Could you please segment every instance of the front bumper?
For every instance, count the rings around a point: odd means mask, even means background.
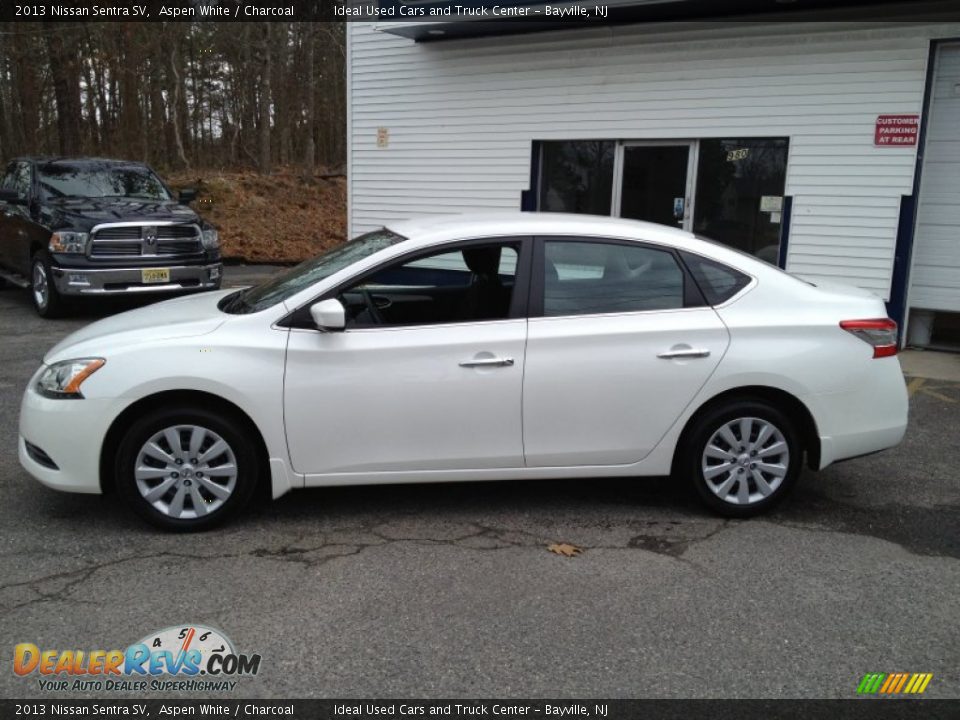
[[[106,399],[53,399],[42,396],[34,390],[36,377],[45,368],[41,367],[31,380],[21,404],[18,445],[19,461],[23,468],[42,484],[55,490],[84,493],[100,493],[100,454],[103,441],[112,418],[116,417],[118,400]],[[27,443],[34,447],[30,450]]]
[[[217,262],[208,264],[192,265],[171,265],[166,268],[169,272],[169,282],[159,283],[143,283],[142,270],[155,268],[128,267],[124,268],[76,268],[52,267],[54,284],[58,292],[63,295],[118,295],[140,293],[155,293],[206,290],[219,288],[222,276],[222,263]]]

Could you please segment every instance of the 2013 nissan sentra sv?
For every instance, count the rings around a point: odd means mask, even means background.
[[[252,287],[175,299],[101,320],[69,336],[49,352],[24,393],[18,451],[22,465],[45,486],[94,494],[116,489],[145,520],[174,531],[208,528],[238,513],[262,483],[274,498],[296,488],[332,485],[583,477],[671,475],[691,484],[713,511],[740,517],[765,511],[782,499],[796,482],[804,462],[813,469],[899,444],[907,423],[907,395],[897,356],[896,328],[879,297],[854,288],[814,286],[751,257],[666,226],[590,216],[513,214],[447,217],[391,223]]]

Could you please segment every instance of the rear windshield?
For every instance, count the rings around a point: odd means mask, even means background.
[[[37,167],[37,177],[43,200],[54,200],[60,198],[86,198],[119,197],[159,201],[172,200],[171,196],[160,179],[146,167],[132,165],[73,164],[57,163]]]

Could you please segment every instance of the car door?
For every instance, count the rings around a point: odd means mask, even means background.
[[[657,444],[707,380],[726,350],[729,334],[714,310],[705,303],[675,254],[669,249],[627,241],[568,238],[537,238],[528,335],[523,399],[525,460],[528,466],[537,467],[633,464],[643,459]]]
[[[16,191],[19,197],[24,200],[24,204],[0,203],[0,263],[12,270],[25,275],[29,275],[29,248],[31,237],[36,235],[38,227],[30,218],[29,202],[32,188],[32,166],[26,162],[16,162],[9,165],[3,181],[3,188]]]
[[[526,302],[532,242],[515,239],[481,241],[418,253],[390,263],[323,296],[339,298],[346,306],[347,326],[343,332],[322,332],[301,327],[290,330],[284,392],[286,434],[295,471],[307,473],[307,484],[323,482],[328,474],[424,471],[523,467],[521,400],[526,330]]]

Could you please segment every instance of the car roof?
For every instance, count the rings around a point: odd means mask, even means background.
[[[25,156],[13,158],[10,162],[28,162],[45,166],[60,164],[69,165],[111,165],[145,167],[145,163],[139,161],[85,156],[81,157],[57,156]]]
[[[756,276],[778,275],[783,274],[780,269],[745,253],[677,228],[651,222],[605,216],[544,212],[494,212],[482,213],[441,215],[385,222],[385,228],[407,239],[405,244],[407,248],[416,248],[475,238],[522,236],[567,236],[597,238],[625,239],[662,245],[699,254],[729,265]]]
[[[453,214],[398,220],[385,223],[386,228],[417,243],[428,244],[445,240],[464,239],[474,237],[516,235],[572,235],[603,236],[671,242],[696,239],[691,233],[675,228],[649,222],[604,216],[543,212],[499,212],[493,213]]]

